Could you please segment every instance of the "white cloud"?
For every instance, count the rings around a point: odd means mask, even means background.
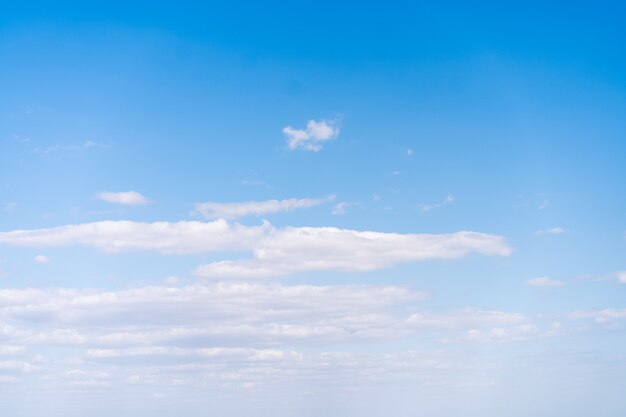
[[[149,201],[146,197],[139,193],[134,191],[122,192],[110,192],[104,191],[97,194],[96,193],[96,197],[101,200],[107,202],[117,204],[134,206],[147,204]]]
[[[561,287],[565,285],[566,284],[562,281],[558,280],[549,278],[550,277],[537,277],[526,281],[526,284],[531,286],[540,287]]]
[[[626,271],[620,271],[615,274],[618,282],[622,284],[626,284]]]
[[[174,223],[166,222],[144,223],[128,221],[107,221],[63,226],[49,229],[19,230],[0,233],[0,244],[41,247],[53,246],[84,245],[110,252],[153,251],[167,254],[200,253],[233,250],[248,250],[253,252],[253,259],[217,262],[202,266],[195,271],[198,275],[211,278],[239,278],[280,276],[302,271],[331,270],[352,272],[373,270],[392,266],[401,263],[429,259],[454,259],[473,253],[488,255],[508,256],[512,251],[502,236],[466,231],[447,234],[406,234],[359,231],[326,227],[297,227],[275,228],[266,222],[259,226],[245,226],[231,223],[221,219],[210,222],[183,221]]]
[[[248,216],[252,215],[257,216],[261,216],[272,213],[293,211],[293,210],[313,207],[334,200],[335,196],[332,195],[324,198],[314,199],[309,198],[301,199],[270,200],[262,201],[252,201],[236,203],[226,203],[208,202],[196,204],[195,210],[206,218],[213,219],[221,218],[229,220]]]
[[[19,230],[8,232],[0,232],[0,244],[31,247],[56,247],[72,245],[84,245],[109,252],[154,251],[167,254],[200,253],[253,248],[256,242],[273,227],[266,222],[259,226],[243,226],[236,224],[232,225],[224,220],[216,220],[212,222],[183,221],[174,223],[168,222],[147,223],[128,221],[105,221],[63,226],[45,229]]]
[[[414,152],[413,153],[413,149],[409,148],[406,151],[407,156],[412,156]]]
[[[35,262],[40,264],[44,264],[49,262],[49,258],[47,256],[43,255],[36,255],[34,259]]]
[[[253,252],[254,258],[245,260],[215,262],[197,268],[195,272],[198,276],[210,278],[254,278],[282,276],[297,272],[310,271],[340,271],[349,272],[370,271],[408,262],[429,259],[450,259],[459,258],[473,252],[488,255],[508,256],[511,250],[503,237],[473,232],[461,232],[449,234],[403,234],[348,230],[329,227],[319,228],[294,228],[274,229],[263,238]]]
[[[287,144],[290,150],[302,149],[303,150],[316,152],[322,149],[325,142],[338,137],[339,133],[338,120],[322,121],[309,120],[306,129],[295,129],[289,125],[282,130],[287,139]]]
[[[420,203],[418,206],[422,212],[425,212],[442,207],[446,205],[451,204],[455,201],[455,197],[451,194],[448,194],[445,199],[440,202],[436,203]]]
[[[537,231],[533,234],[536,236],[539,236],[547,234],[562,234],[567,232],[567,230],[561,227],[554,227],[546,229]]]

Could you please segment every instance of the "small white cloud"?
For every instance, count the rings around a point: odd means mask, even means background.
[[[270,200],[262,201],[252,201],[236,203],[228,203],[208,202],[196,204],[195,211],[206,218],[213,219],[221,218],[226,219],[233,219],[240,218],[252,215],[256,216],[260,216],[273,213],[284,212],[313,207],[334,200],[335,196],[331,195],[324,198],[314,199],[307,198],[303,199]]]
[[[97,198],[103,201],[116,204],[136,206],[137,205],[143,205],[148,203],[149,201],[146,197],[139,193],[134,191],[122,192],[110,192],[104,191],[97,194],[96,195]]]
[[[407,156],[412,156],[414,152],[413,151],[411,148],[408,148],[406,152]]]
[[[539,210],[543,210],[548,207],[549,203],[547,199],[545,199],[538,207]]]
[[[536,231],[533,235],[538,236],[549,234],[563,234],[567,232],[567,230],[561,227],[552,227],[554,228],[550,228],[542,230]]]
[[[306,129],[295,129],[289,125],[282,130],[287,139],[287,145],[290,150],[302,149],[303,150],[316,152],[322,149],[324,142],[338,137],[339,131],[338,120],[324,121],[309,120]]]
[[[36,255],[34,259],[35,262],[41,264],[45,264],[49,262],[49,258],[47,256],[43,255]]]
[[[616,275],[617,281],[622,284],[626,284],[626,271],[620,271],[616,273]]]
[[[534,278],[527,281],[526,282],[527,285],[538,287],[561,287],[565,285],[566,284],[562,281],[558,280],[549,278],[550,277],[537,277],[539,278]]]
[[[445,199],[440,202],[436,203],[421,203],[418,205],[419,209],[423,212],[427,212],[447,205],[452,203],[455,201],[455,197],[451,194],[448,194]]]

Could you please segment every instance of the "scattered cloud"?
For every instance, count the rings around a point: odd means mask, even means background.
[[[455,197],[451,194],[448,194],[445,199],[440,202],[436,203],[421,203],[418,205],[419,209],[423,212],[426,212],[451,204],[455,201]]]
[[[567,230],[561,227],[553,227],[551,228],[546,229],[542,230],[539,230],[534,233],[535,236],[539,236],[549,234],[553,234],[551,235],[558,234],[563,234],[567,232]]]
[[[413,149],[409,148],[406,151],[407,156],[412,156],[414,152],[413,153]]]
[[[112,192],[104,191],[96,194],[96,198],[109,203],[133,206],[144,205],[150,202],[146,197],[139,193],[135,191],[119,192]]]
[[[334,201],[335,197],[334,194],[324,198],[314,199],[309,198],[301,199],[270,200],[262,201],[253,201],[234,203],[228,203],[208,202],[195,204],[195,212],[199,213],[206,218],[211,219],[216,219],[220,218],[230,220],[250,216],[261,216],[274,213],[285,212],[317,206],[330,201]]]
[[[537,277],[526,281],[526,285],[537,287],[561,287],[566,284],[562,281],[558,280],[547,277]]]
[[[321,150],[326,141],[337,138],[339,134],[339,121],[337,119],[329,121],[325,120],[320,121],[310,120],[308,121],[306,129],[296,129],[290,126],[286,127],[282,130],[286,137],[288,147],[291,151],[298,149],[317,152]]]
[[[617,281],[622,284],[626,284],[626,271],[620,271],[616,273],[616,275]]]
[[[36,255],[34,259],[35,262],[41,264],[45,264],[49,262],[49,258],[47,256],[43,255]]]

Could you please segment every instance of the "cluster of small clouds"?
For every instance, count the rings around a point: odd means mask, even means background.
[[[316,152],[320,151],[325,143],[330,140],[338,137],[340,131],[339,126],[339,122],[336,118],[335,120],[320,120],[322,121],[309,120],[305,129],[296,129],[290,126],[284,127],[283,132],[286,137],[287,145],[290,150],[297,150],[297,149]]]

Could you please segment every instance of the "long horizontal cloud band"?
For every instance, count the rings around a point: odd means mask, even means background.
[[[392,266],[399,263],[430,259],[450,259],[462,257],[472,252],[487,255],[509,256],[511,249],[503,237],[489,234],[465,231],[446,234],[406,234],[360,231],[327,227],[296,227],[276,228],[267,222],[259,226],[246,226],[220,219],[209,222],[190,221],[145,223],[128,221],[106,221],[33,230],[20,230],[0,233],[0,244],[36,247],[50,247],[72,245],[85,245],[109,252],[154,251],[165,254],[205,253],[232,250],[247,250],[253,252],[253,259],[216,262],[199,267],[195,271],[197,275],[210,278],[235,277],[243,278],[281,276],[296,272],[322,270],[355,271],[368,271]]]

